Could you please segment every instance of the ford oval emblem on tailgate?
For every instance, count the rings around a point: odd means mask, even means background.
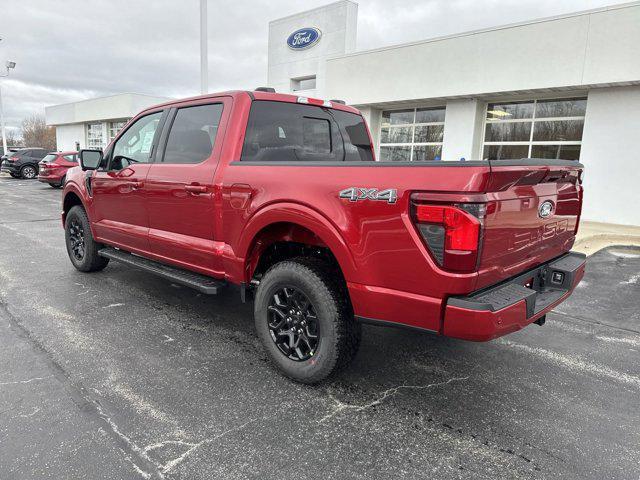
[[[539,207],[538,214],[540,218],[547,218],[552,214],[554,205],[553,202],[549,201],[544,201]]]
[[[290,34],[287,40],[287,44],[291,49],[298,50],[309,48],[317,43],[320,39],[321,35],[321,31],[314,27],[310,27],[297,30]]]

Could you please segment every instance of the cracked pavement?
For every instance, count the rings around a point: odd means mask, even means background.
[[[0,180],[0,478],[100,479],[323,478],[625,479],[640,478],[640,251],[613,247],[590,257],[584,282],[569,300],[548,316],[545,327],[533,326],[494,342],[475,344],[406,331],[365,326],[361,350],[352,366],[329,382],[313,387],[294,384],[272,370],[254,333],[251,304],[241,305],[237,288],[212,298],[112,262],[103,273],[83,274],[74,270],[67,258],[59,216],[61,192],[35,181],[16,180],[2,176]]]

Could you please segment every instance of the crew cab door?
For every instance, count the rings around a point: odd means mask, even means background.
[[[229,98],[209,99],[172,108],[163,129],[156,161],[149,170],[145,187],[148,195],[149,239],[152,253],[163,260],[210,275],[222,275],[221,264],[222,243],[216,242],[215,227],[216,216],[214,176],[219,160],[223,137],[231,102]]]
[[[92,201],[94,228],[97,237],[102,241],[129,250],[143,252],[149,252],[148,232],[149,228],[144,185],[159,135],[164,114],[162,110],[140,117],[121,134],[105,157],[106,167],[102,170],[95,170],[90,181]]]

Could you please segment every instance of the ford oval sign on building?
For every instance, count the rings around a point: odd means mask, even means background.
[[[321,31],[314,27],[312,27],[299,29],[290,34],[287,40],[287,44],[291,49],[298,50],[309,48],[316,44],[320,39],[321,35]]]

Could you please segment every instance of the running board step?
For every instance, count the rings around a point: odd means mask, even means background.
[[[110,259],[159,276],[178,284],[190,287],[205,294],[212,295],[219,293],[220,290],[227,285],[227,281],[217,279],[161,263],[117,249],[109,247],[105,247],[98,251],[100,256]]]

